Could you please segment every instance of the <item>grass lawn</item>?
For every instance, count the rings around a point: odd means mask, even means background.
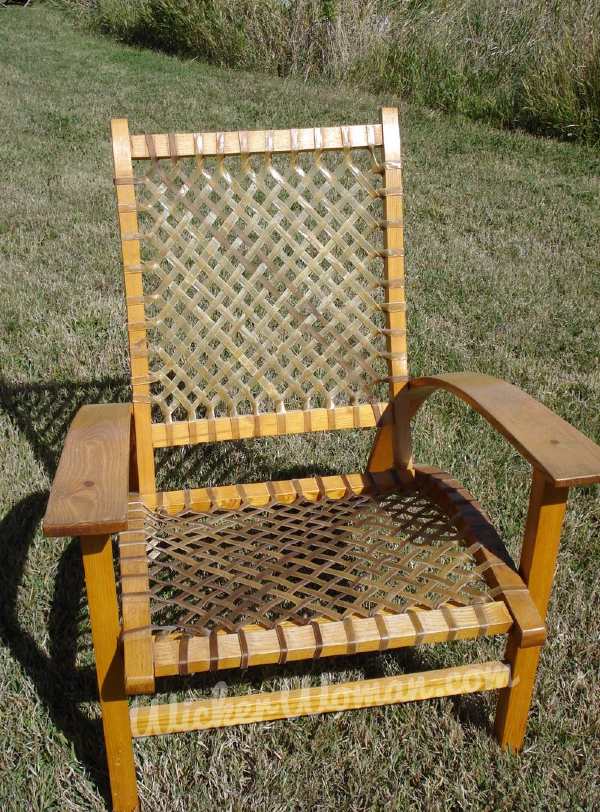
[[[128,115],[134,131],[221,129],[375,121],[379,104],[396,100],[229,71],[128,48],[74,31],[57,11],[36,6],[0,9],[0,176],[0,433],[0,804],[4,810],[104,810],[107,785],[77,541],[43,539],[39,527],[62,439],[79,404],[128,398],[126,342],[108,129],[110,116]],[[524,753],[517,757],[500,752],[490,733],[494,696],[476,696],[140,741],[135,746],[142,802],[148,810],[263,809],[591,809],[599,804],[599,627],[600,507],[597,490],[583,489],[572,494],[535,703]],[[442,115],[403,108],[409,287],[410,358],[413,374],[469,369],[496,374],[517,383],[598,441],[600,436],[598,193],[600,160],[592,149],[503,132]],[[417,459],[449,469],[483,502],[517,555],[530,473],[509,447],[464,407],[440,395],[424,412],[417,425]],[[161,455],[160,483],[163,487],[261,479],[316,471],[361,470],[372,436],[371,432],[231,444]],[[395,673],[461,663],[468,645],[457,644],[278,669],[255,669],[239,677],[223,671],[217,682],[233,693]],[[498,640],[471,644],[471,659],[502,656]],[[193,693],[209,695],[218,680],[207,678],[192,681]]]

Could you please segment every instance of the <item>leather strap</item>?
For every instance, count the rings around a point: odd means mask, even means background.
[[[347,654],[351,655],[357,653],[357,645],[354,632],[354,628],[351,617],[346,617],[343,622],[347,638]]]
[[[376,614],[374,617],[377,627],[380,638],[379,649],[380,652],[388,649],[390,641],[389,633],[386,626],[384,618],[381,614]]]
[[[278,664],[282,665],[286,663],[288,654],[288,648],[283,627],[278,624],[275,627],[276,632],[280,649]]]
[[[210,658],[209,665],[210,671],[213,672],[218,669],[218,662],[219,658],[218,651],[218,640],[217,633],[214,629],[209,636],[209,654]]]
[[[311,621],[310,625],[311,625],[315,639],[315,650],[313,655],[313,659],[319,659],[321,656],[323,648],[323,640],[321,631],[320,626],[316,621]]]
[[[247,639],[244,631],[241,628],[238,632],[238,637],[240,648],[241,653],[240,666],[241,669],[247,669],[249,660],[249,653]]]

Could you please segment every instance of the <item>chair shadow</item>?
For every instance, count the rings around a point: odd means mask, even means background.
[[[43,649],[19,615],[17,600],[31,547],[37,535],[48,497],[48,491],[36,491],[19,500],[0,521],[0,638],[35,686],[38,695],[56,727],[72,743],[76,756],[109,806],[110,792],[106,768],[100,719],[91,719],[80,710],[79,703],[93,701],[97,695],[94,666],[78,666],[80,624],[85,616],[85,595],[83,573],[78,541],[74,538],[62,550],[57,567],[48,618],[48,652]],[[128,400],[127,380],[115,377],[96,382],[51,382],[47,384],[12,384],[0,378],[0,407],[28,442],[37,461],[51,480],[54,476],[67,429],[77,410],[85,403]]]
[[[100,720],[91,720],[79,710],[78,703],[93,699],[96,693],[94,668],[76,668],[78,628],[83,593],[83,576],[77,542],[73,540],[66,546],[59,560],[48,620],[49,646],[48,654],[22,623],[17,608],[17,598],[31,545],[36,535],[48,496],[48,492],[34,492],[15,504],[0,523],[1,565],[0,584],[0,638],[35,686],[37,694],[55,725],[73,745],[78,760],[84,764],[92,780],[98,787],[105,799],[109,800],[108,781],[104,764],[101,725]]]
[[[31,546],[36,536],[46,505],[49,492],[35,491],[18,501],[0,521],[0,638],[32,681],[54,724],[73,745],[75,753],[106,802],[111,804],[100,719],[89,719],[78,707],[78,703],[94,701],[97,696],[94,666],[79,666],[81,629],[86,613],[84,581],[78,539],[73,539],[65,546],[58,563],[48,621],[49,648],[47,654],[22,622],[17,611],[17,598]],[[13,384],[0,378],[0,407],[27,440],[37,460],[50,479],[54,476],[67,430],[78,409],[87,403],[126,402],[130,399],[129,378],[114,376],[98,380],[69,382],[55,381],[37,384]],[[161,450],[157,455],[157,485],[161,489],[235,482],[239,472],[250,468],[261,440],[218,443],[211,446],[181,447]],[[174,691],[201,686],[209,690],[225,678],[231,686],[243,683],[254,685],[270,678],[313,675],[317,679],[323,674],[338,674],[350,668],[360,667],[367,677],[383,676],[382,659],[376,655],[361,655],[350,658],[329,658],[322,661],[291,664],[285,667],[264,667],[242,672],[229,672],[170,680],[168,690]],[[488,727],[485,713],[473,698],[467,708],[456,702],[455,713],[468,724]],[[393,656],[403,670],[422,670],[423,659],[416,649],[401,649],[384,656]],[[335,473],[335,469],[317,470],[300,462],[288,461],[287,467],[276,473],[282,477]],[[269,477],[268,458],[265,454],[262,466]]]

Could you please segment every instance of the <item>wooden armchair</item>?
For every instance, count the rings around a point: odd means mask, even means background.
[[[397,110],[382,109],[380,124],[276,131],[130,136],[126,119],[112,121],[115,180],[122,243],[134,403],[82,407],[69,431],[43,523],[46,535],[81,537],[112,796],[116,810],[138,809],[132,738],[487,690],[499,690],[496,733],[502,747],[522,747],[569,487],[600,482],[600,448],[516,387],[487,376],[467,373],[410,379],[407,369],[400,146]],[[519,569],[474,498],[445,472],[412,463],[409,426],[422,403],[439,388],[452,392],[484,416],[533,465],[533,483]],[[129,708],[128,695],[155,692],[155,678],[481,637],[507,634],[506,660],[470,664],[441,670],[284,692]],[[154,448],[365,427],[379,427],[365,473],[164,492],[155,490]],[[112,539],[116,533],[120,566],[120,598],[114,575]]]

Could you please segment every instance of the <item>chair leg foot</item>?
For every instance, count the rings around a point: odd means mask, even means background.
[[[520,648],[513,638],[509,638],[505,658],[511,666],[511,684],[501,691],[498,699],[495,722],[495,733],[501,747],[517,752],[522,748],[533,694],[536,673],[540,655],[541,647]]]
[[[139,806],[129,711],[129,703],[124,691],[124,676],[121,656],[117,656],[107,674],[101,692],[101,704],[104,738],[114,812],[138,812]]]

